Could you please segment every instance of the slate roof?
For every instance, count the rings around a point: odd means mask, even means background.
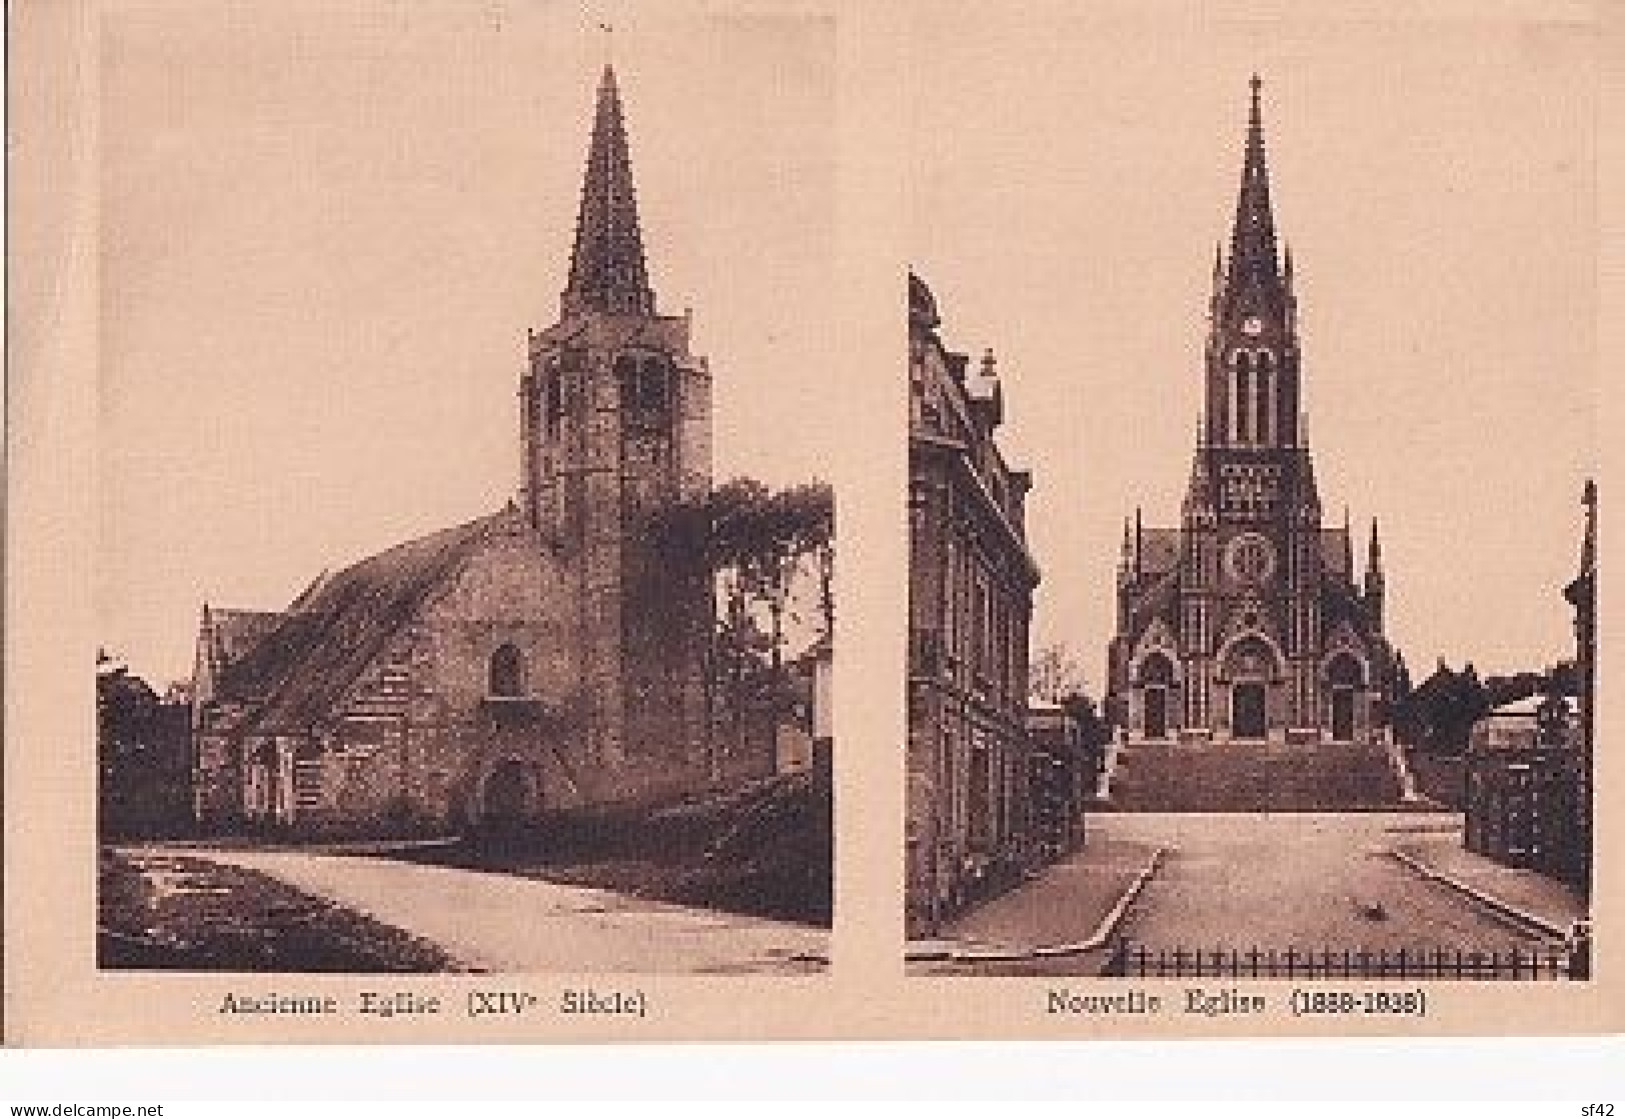
[[[228,667],[238,661],[278,624],[283,615],[279,612],[206,607],[207,649],[211,670],[217,676]]]
[[[394,636],[413,620],[424,600],[486,540],[492,527],[510,513],[501,512],[398,545],[331,575],[324,574],[308,587],[243,656],[226,666],[220,692],[225,695],[263,697],[266,703],[250,722],[257,729],[299,732],[328,719],[335,704]]]

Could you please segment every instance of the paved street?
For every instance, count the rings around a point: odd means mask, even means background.
[[[827,955],[827,931],[743,916],[656,903],[605,891],[560,885],[512,875],[420,865],[383,858],[281,851],[227,851],[187,848],[190,855],[263,873],[434,943],[465,964],[492,971],[684,973],[806,972],[819,965],[795,957]]]
[[[1125,838],[1154,839],[1169,848],[1160,872],[1151,880],[1120,931],[1129,939],[1152,948],[1238,948],[1429,949],[1500,950],[1529,945],[1529,939],[1448,888],[1425,880],[1386,854],[1396,846],[1455,826],[1456,816],[1376,813],[1233,815],[1122,814],[1098,817],[1098,832]]]
[[[1149,949],[1277,949],[1502,951],[1536,944],[1530,937],[1454,890],[1426,879],[1388,854],[1393,849],[1453,848],[1460,843],[1459,817],[1451,814],[1389,813],[1285,813],[1281,814],[1105,813],[1091,818],[1089,845],[1083,852],[996,902],[1006,944],[1013,924],[1030,927],[1029,947],[1087,939],[1100,915],[1096,899],[1072,914],[1077,874],[1103,851],[1162,846],[1166,854],[1118,930],[1118,934]],[[1103,952],[1089,955],[1021,961],[941,963],[912,967],[914,974],[1095,974],[1105,961]]]

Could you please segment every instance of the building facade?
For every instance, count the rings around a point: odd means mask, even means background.
[[[556,324],[531,335],[518,393],[521,472],[517,494],[504,508],[320,576],[283,612],[203,609],[194,678],[194,807],[206,826],[269,824],[298,832],[423,833],[523,827],[547,809],[693,788],[707,781],[705,666],[713,606],[702,558],[681,552],[661,530],[663,512],[706,495],[710,486],[710,376],[705,360],[689,352],[689,319],[659,314],[645,261],[619,90],[607,66],[599,86],[569,273]]]
[[[1568,882],[1587,898],[1591,895],[1594,857],[1594,768],[1596,652],[1596,485],[1588,480],[1582,494],[1585,517],[1578,575],[1562,591],[1573,610],[1576,641],[1573,677],[1577,703],[1572,709],[1554,668],[1544,696],[1535,696],[1492,710],[1473,724],[1465,760],[1464,845],[1469,849],[1513,866],[1536,870]]]
[[[1595,845],[1594,830],[1594,794],[1595,698],[1597,667],[1596,563],[1597,559],[1597,488],[1594,480],[1587,480],[1583,490],[1584,525],[1579,568],[1576,578],[1565,588],[1564,596],[1573,608],[1576,643],[1575,662],[1579,711],[1574,737],[1573,769],[1576,788],[1574,826],[1574,857],[1571,866],[1571,878],[1588,898],[1592,890]]]
[[[909,571],[907,867],[908,923],[912,934],[931,933],[945,916],[1024,870],[1033,857],[1030,754],[1025,726],[1028,685],[1028,634],[1038,570],[1026,545],[1024,509],[1031,476],[1007,465],[994,437],[1004,409],[1001,384],[991,351],[976,368],[942,342],[935,298],[922,280],[909,276]]]
[[[1278,253],[1267,170],[1258,78],[1254,77],[1240,191],[1227,255],[1221,245],[1215,260],[1205,356],[1205,401],[1179,526],[1146,527],[1138,513],[1125,525],[1117,581],[1116,632],[1109,645],[1109,710],[1124,742],[1254,742],[1297,743],[1374,741],[1384,726],[1393,655],[1383,631],[1385,579],[1376,523],[1371,524],[1363,576],[1357,571],[1351,529],[1325,526],[1300,399],[1302,373],[1292,255]]]

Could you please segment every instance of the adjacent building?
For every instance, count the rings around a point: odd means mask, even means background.
[[[948,913],[1022,872],[1033,858],[1030,751],[1026,731],[1029,626],[1039,572],[1025,541],[1025,503],[1031,476],[1008,465],[994,437],[1004,415],[1001,381],[991,350],[976,364],[943,344],[936,300],[923,280],[911,274],[908,283],[909,371],[909,566],[907,865],[908,923],[912,934],[931,933]]]
[[[1594,856],[1594,791],[1595,695],[1597,664],[1596,572],[1597,548],[1597,489],[1594,480],[1587,480],[1583,490],[1584,526],[1578,575],[1564,590],[1565,598],[1573,607],[1576,642],[1575,660],[1579,706],[1573,762],[1576,788],[1574,830],[1575,855],[1571,867],[1571,876],[1588,897],[1591,892]]]
[[[521,827],[546,809],[686,789],[709,781],[704,668],[713,607],[704,564],[662,535],[663,513],[709,493],[712,380],[705,360],[689,351],[690,319],[660,314],[647,270],[617,78],[606,66],[599,86],[572,256],[556,323],[530,335],[518,392],[519,485],[506,506],[319,577],[282,612],[203,609],[194,679],[194,808],[209,826],[270,824],[298,833],[423,833]]]
[[[1589,897],[1594,857],[1594,770],[1596,646],[1596,487],[1588,480],[1582,496],[1586,516],[1578,573],[1562,592],[1574,610],[1576,652],[1573,665],[1578,711],[1573,710],[1560,684],[1561,671],[1554,668],[1546,696],[1533,696],[1492,709],[1472,725],[1465,761],[1464,845],[1471,850],[1510,865],[1536,870],[1567,881]]]
[[[1138,512],[1124,527],[1117,579],[1116,631],[1109,645],[1108,709],[1124,743],[1301,744],[1375,742],[1389,719],[1385,704],[1394,657],[1384,633],[1385,574],[1376,521],[1372,520],[1361,573],[1349,524],[1326,525],[1301,400],[1303,376],[1291,250],[1279,251],[1268,176],[1258,77],[1254,77],[1239,195],[1228,250],[1218,248],[1213,270],[1204,371],[1205,394],[1180,522],[1176,527],[1149,527]]]

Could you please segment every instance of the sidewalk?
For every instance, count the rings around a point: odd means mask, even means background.
[[[1159,847],[1153,844],[1122,840],[1094,840],[1074,855],[1042,871],[1036,878],[980,905],[948,924],[935,941],[910,944],[910,955],[923,956],[933,952],[950,952],[956,956],[1001,955],[1035,955],[1081,945],[1103,930],[1104,923],[1121,918],[1120,906],[1137,881],[1147,872]]]
[[[1564,935],[1574,922],[1588,919],[1587,905],[1577,892],[1564,883],[1534,871],[1509,867],[1462,847],[1459,832],[1449,836],[1413,840],[1397,845],[1393,851],[1426,873],[1467,894],[1545,927],[1552,935]]]

